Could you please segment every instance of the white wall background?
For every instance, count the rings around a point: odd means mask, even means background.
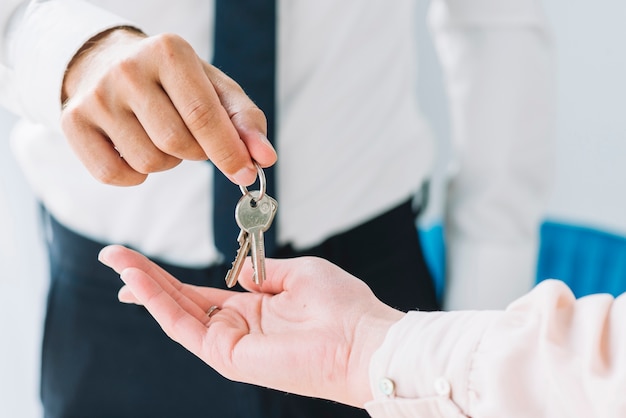
[[[0,111],[0,418],[33,418],[41,415],[38,397],[39,348],[46,288],[46,273],[47,265],[44,259],[43,244],[39,237],[37,226],[37,208],[36,203],[10,152],[7,134],[14,120],[8,113]]]
[[[598,0],[594,2],[579,0],[543,0],[553,28],[557,50],[559,89],[558,135],[555,190],[547,214],[551,219],[565,220],[626,235],[626,80],[626,52],[624,48],[626,3],[616,0]],[[39,347],[46,283],[46,264],[37,228],[37,214],[34,200],[11,155],[6,137],[13,118],[0,111],[0,417],[33,418],[40,416],[38,397]],[[448,134],[445,99],[441,90],[441,80],[427,33],[421,30],[423,48],[421,96],[431,105],[425,109],[438,136],[446,143]],[[424,0],[422,13],[428,5]]]
[[[553,24],[558,57],[559,97],[556,178],[554,193],[549,209],[549,216],[626,235],[626,25],[626,2],[618,0],[598,0],[593,2],[581,0],[544,0],[550,20]]]

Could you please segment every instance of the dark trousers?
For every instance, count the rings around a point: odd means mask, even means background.
[[[97,261],[97,254],[104,245],[85,238],[67,229],[44,212],[44,220],[52,236],[49,246],[51,277],[44,332],[42,355],[41,395],[46,418],[140,417],[210,417],[229,418],[366,417],[365,412],[354,408],[231,382],[221,377],[204,363],[165,335],[143,307],[123,304],[117,301],[117,292],[122,284],[117,274]],[[434,310],[438,308],[433,284],[423,259],[415,228],[415,216],[410,204],[406,203],[357,228],[331,238],[316,248],[298,252],[288,248],[281,248],[279,256],[316,255],[326,258],[367,282],[381,300],[400,309]],[[182,281],[199,285],[224,287],[224,278],[229,265],[200,269],[189,269],[158,263]]]

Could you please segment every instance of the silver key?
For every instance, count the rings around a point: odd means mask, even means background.
[[[231,268],[227,273],[225,280],[228,288],[232,288],[237,283],[238,277],[244,262],[250,250],[250,241],[248,233],[242,229],[239,234],[237,240],[240,246],[237,252],[236,257],[232,264]]]
[[[250,247],[254,272],[254,279],[255,283],[260,284],[265,280],[265,251],[263,233],[269,229],[277,211],[277,201],[264,192],[259,200],[260,191],[251,191],[242,196],[237,205],[235,211],[235,216],[237,223],[243,231],[247,233],[250,243]]]

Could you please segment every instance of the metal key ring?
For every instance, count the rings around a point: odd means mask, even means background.
[[[260,188],[258,197],[252,200],[256,202],[260,201],[264,197],[266,190],[266,180],[265,175],[263,170],[257,162],[253,161],[254,165],[256,166],[259,179],[259,186]],[[250,193],[249,192],[246,186],[238,185],[241,191],[244,196]]]

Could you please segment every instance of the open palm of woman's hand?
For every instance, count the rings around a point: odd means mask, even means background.
[[[369,385],[368,370],[370,357],[382,341],[389,327],[404,314],[387,306],[376,298],[366,284],[325,260],[309,257],[286,260],[266,260],[266,281],[259,286],[252,281],[252,264],[247,261],[240,275],[240,283],[248,292],[185,285],[139,253],[120,246],[108,246],[100,253],[100,260],[118,272],[126,284],[119,293],[120,301],[143,304],[168,335],[227,378],[298,394],[328,399],[360,407],[372,397]]]

